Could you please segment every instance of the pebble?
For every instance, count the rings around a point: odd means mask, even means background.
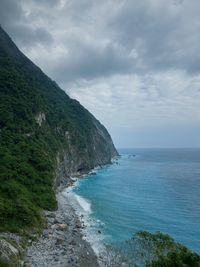
[[[44,211],[47,219],[47,229],[43,230],[43,234],[38,241],[34,241],[28,249],[25,258],[25,262],[31,265],[27,265],[27,267],[70,267],[74,266],[77,267],[86,266],[99,267],[96,257],[90,245],[83,238],[82,229],[85,227],[78,218],[70,204],[70,200],[64,198],[62,192],[57,194],[58,204],[58,210],[54,212]],[[81,259],[81,264],[80,266],[79,259]]]

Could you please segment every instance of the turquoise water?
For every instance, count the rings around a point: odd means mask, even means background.
[[[178,241],[183,243],[195,251],[200,252],[200,149],[121,149],[119,151],[122,156],[114,164],[106,166],[96,171],[96,175],[89,175],[82,179],[74,189],[73,191],[90,202],[92,212],[91,217],[102,222],[100,229],[104,238],[105,242],[118,242],[126,240],[139,230],[160,231],[170,234]]]

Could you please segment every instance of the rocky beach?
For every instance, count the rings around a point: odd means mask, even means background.
[[[75,210],[74,205],[79,204],[73,202],[77,201],[72,197],[72,194],[67,194],[65,189],[63,189],[56,194],[58,205],[58,209],[55,211],[45,211],[44,213],[47,221],[46,226],[40,238],[36,241],[34,241],[28,249],[24,261],[25,259],[26,266],[39,267],[62,267],[67,266],[72,267],[99,267],[97,256],[92,248],[91,244],[85,240],[83,230],[86,226],[84,225],[83,218],[84,215],[79,216]]]

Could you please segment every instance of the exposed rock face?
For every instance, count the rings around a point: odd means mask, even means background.
[[[19,258],[19,252],[15,247],[5,240],[4,239],[0,239],[0,257],[2,261],[6,263],[17,262]]]
[[[40,113],[36,116],[35,117],[36,122],[40,125],[38,126],[41,126],[43,121],[47,120],[46,119],[46,118],[45,114],[41,112],[42,113]]]
[[[56,176],[56,185],[58,186],[61,184],[67,184],[69,177],[78,176],[89,171],[95,167],[111,163],[111,159],[116,156],[118,156],[118,153],[114,146],[111,138],[104,126],[99,123],[97,124],[95,120],[93,120],[94,126],[91,136],[90,141],[87,145],[84,151],[84,154],[80,153],[76,148],[69,144],[69,149],[58,154],[57,161],[58,161],[58,165]]]

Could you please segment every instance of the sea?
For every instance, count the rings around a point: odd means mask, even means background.
[[[117,244],[129,239],[138,231],[145,230],[152,232],[159,231],[169,234],[178,242],[180,242],[199,254],[200,252],[200,149],[119,149],[120,157],[114,160],[112,164],[97,168],[89,174],[78,180],[72,190],[82,208],[89,218],[88,223],[92,233],[96,233],[96,239],[107,244]]]

